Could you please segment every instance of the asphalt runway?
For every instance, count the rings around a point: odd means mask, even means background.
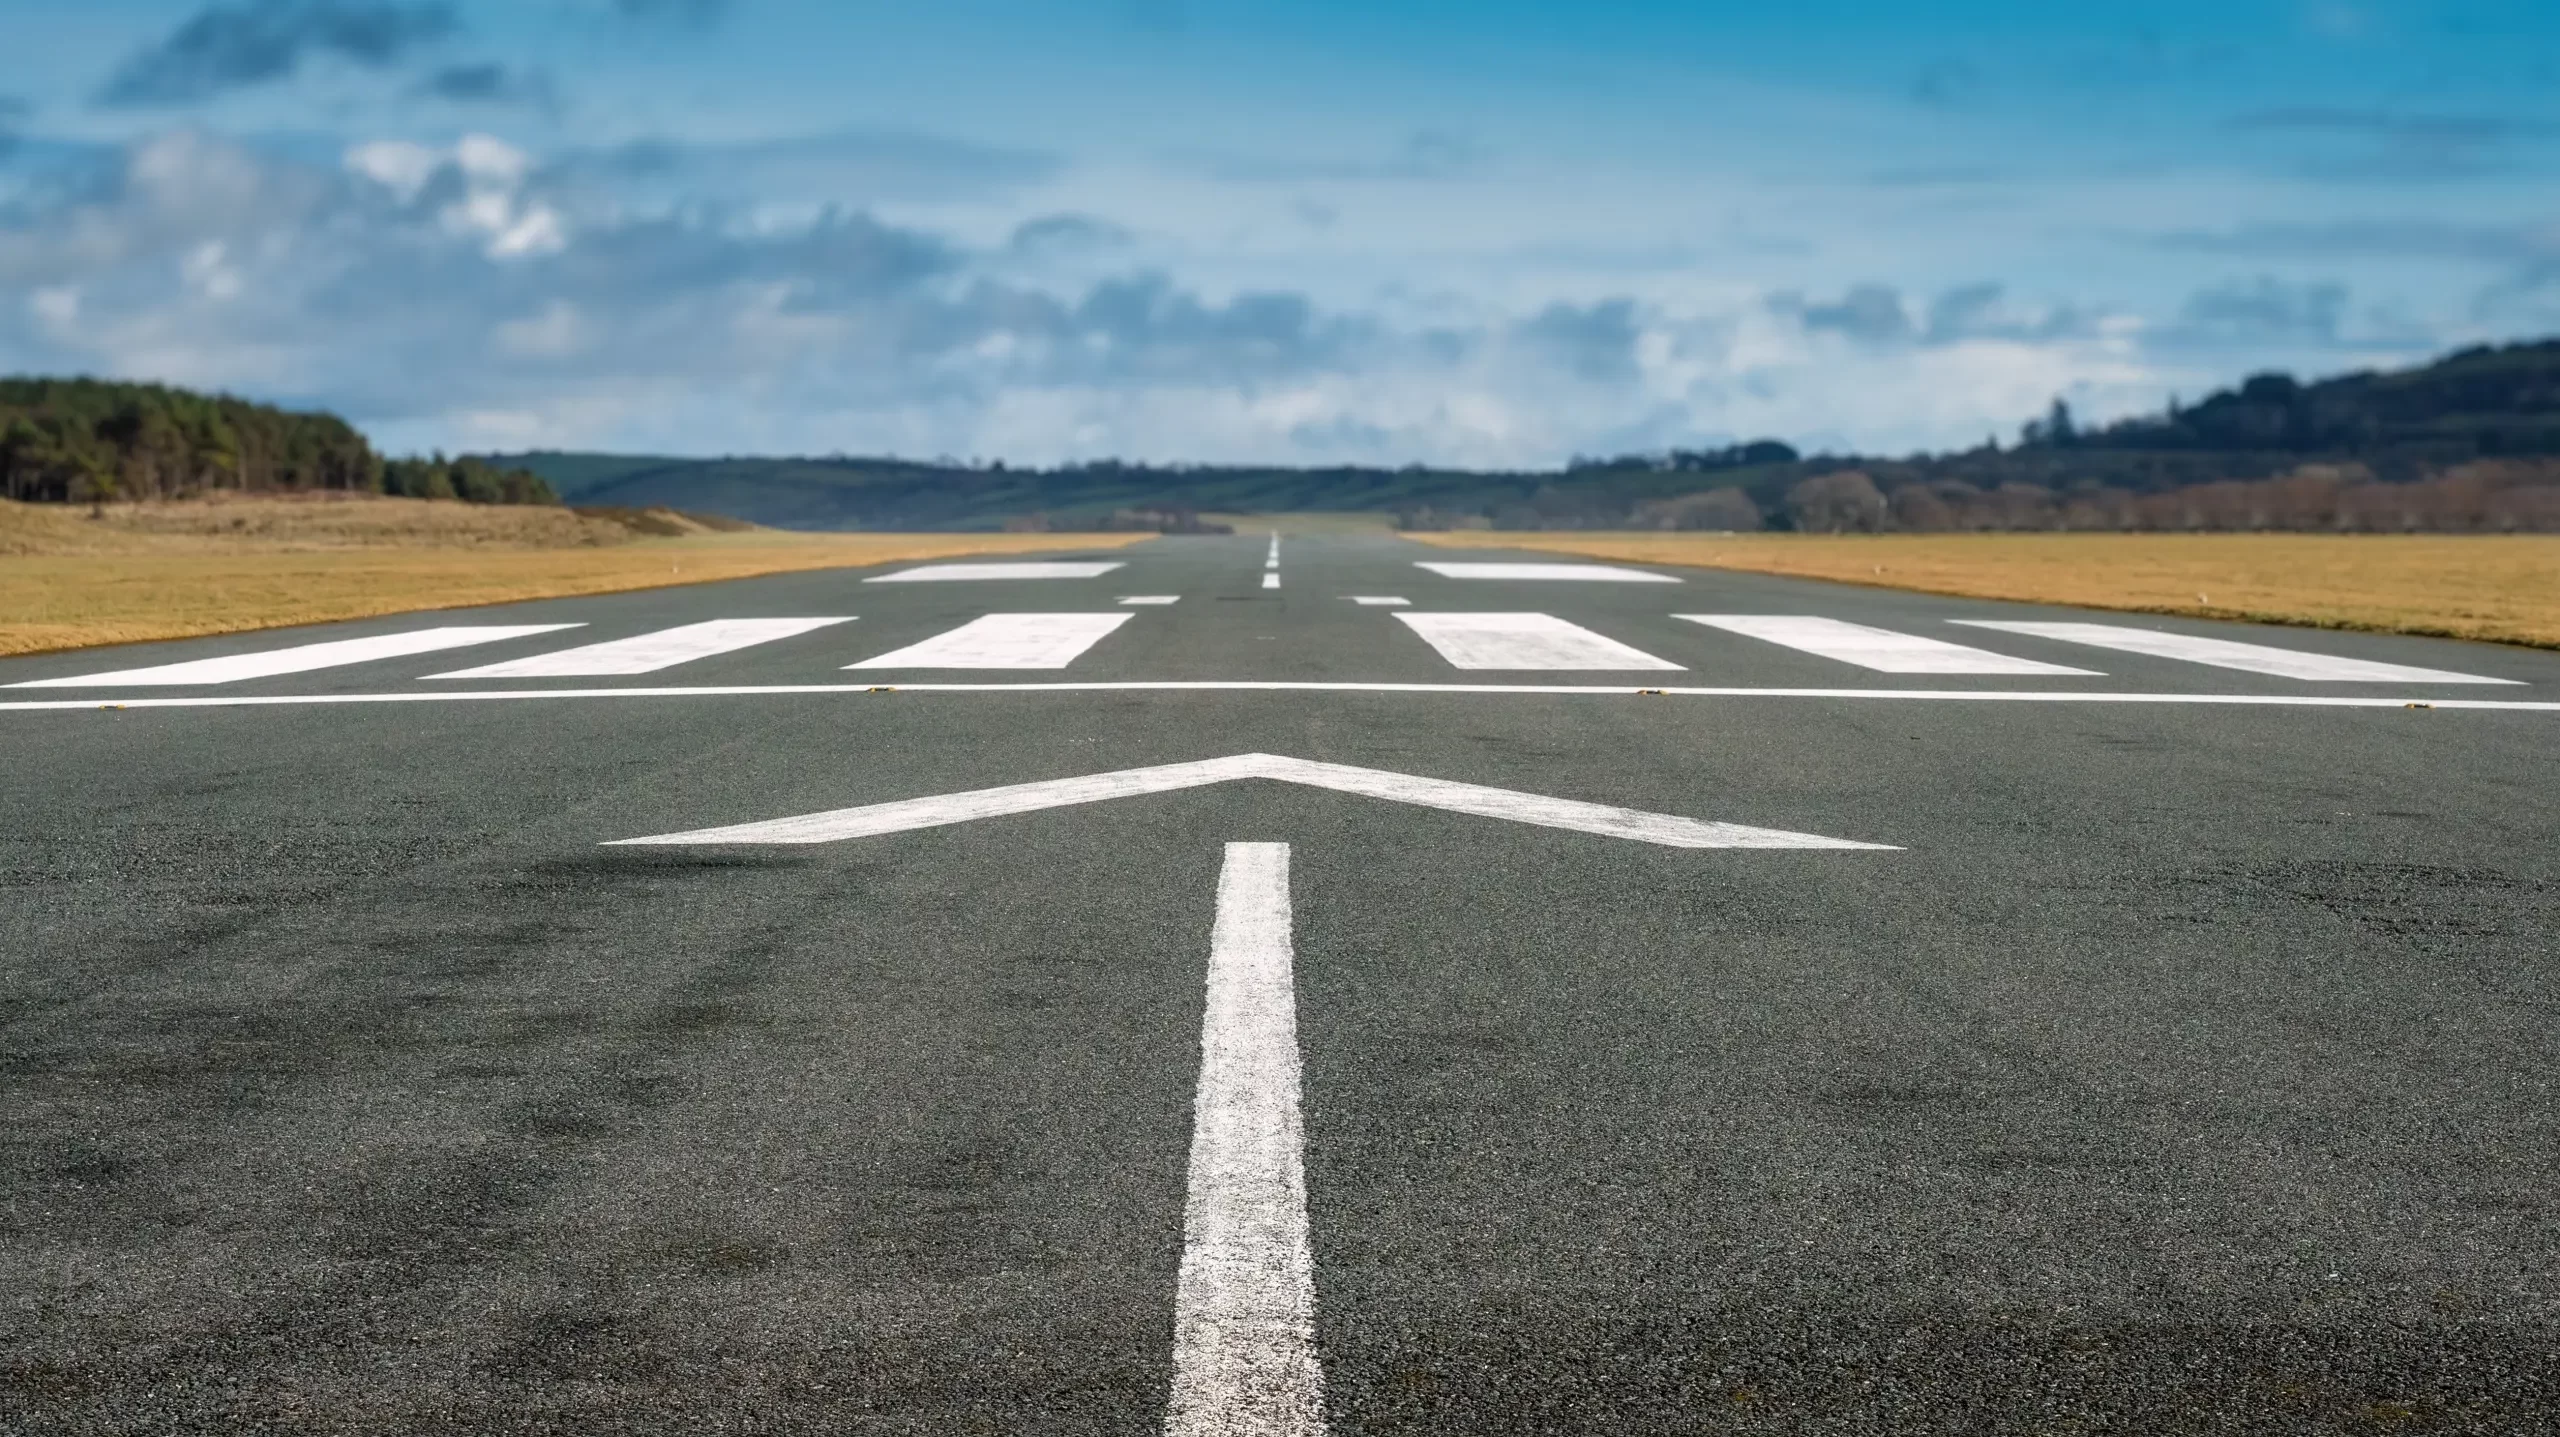
[[[1418,564],[1566,562],[1356,538],[1234,536],[1094,553],[1092,575],[869,582],[897,570],[822,573],[0,661],[0,1430],[16,1433],[2544,1433],[2560,1424],[2560,653],[2071,611],[1650,566],[1656,579],[1449,577]]]

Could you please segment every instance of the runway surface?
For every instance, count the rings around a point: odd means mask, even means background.
[[[0,661],[0,1431],[36,1433],[2532,1433],[2560,1426],[2560,653],[2009,605],[1660,566],[1590,565],[1370,539],[1238,535],[1043,561],[838,571]]]

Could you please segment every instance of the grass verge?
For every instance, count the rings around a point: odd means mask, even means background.
[[[122,506],[94,520],[82,509],[0,503],[0,655],[205,635],[407,612],[631,590],[788,572],[973,555],[1116,547],[1152,536],[1131,534],[810,534],[758,529],[648,538],[624,522],[550,509],[518,510],[390,499],[357,505],[281,500],[214,504]]]
[[[1442,546],[1528,549],[1631,562],[1703,566],[1963,596],[2316,627],[2442,636],[2560,649],[2560,535],[1970,534],[1825,535],[1458,531],[1406,536]]]

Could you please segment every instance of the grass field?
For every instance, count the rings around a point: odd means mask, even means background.
[[[1696,565],[1965,596],[2322,627],[2456,637],[2560,648],[2560,535],[2022,534],[1821,535],[1461,531],[1408,537],[1455,547],[1508,547],[1646,563]]]
[[[111,506],[95,519],[84,509],[0,502],[0,655],[202,635],[423,610],[629,590],[774,573],[963,555],[1116,547],[1149,536],[1128,534],[809,534],[757,529],[722,533],[668,514],[621,520],[583,516],[561,509],[395,500],[234,499],[230,501]],[[664,538],[634,530],[634,521],[649,529],[702,529]]]

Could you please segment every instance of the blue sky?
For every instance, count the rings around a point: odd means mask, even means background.
[[[1901,451],[1976,443],[2064,396],[2099,418],[2151,408],[2270,367],[2313,373],[2413,362],[2455,345],[2560,333],[2560,7],[2543,0],[2259,0],[2080,7],[2007,3],[1245,3],[1241,0],[833,0],[94,0],[0,4],[0,370],[148,377],[339,410],[391,448],[584,447],[705,454],[767,452],[1509,465],[1772,436],[1819,448]]]

